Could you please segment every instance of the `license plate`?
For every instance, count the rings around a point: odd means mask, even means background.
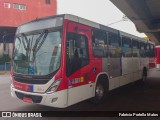
[[[29,103],[33,103],[32,99],[31,98],[27,98],[25,97],[24,96],[23,101]]]

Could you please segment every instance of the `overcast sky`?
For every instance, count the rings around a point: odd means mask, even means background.
[[[57,0],[58,4],[58,14],[66,14],[64,13],[76,15],[87,19],[104,25],[108,25],[113,28],[126,32],[140,37],[144,37],[145,35],[146,34],[138,33],[136,30],[135,26],[130,20],[126,21],[122,21],[114,24],[109,25],[110,23],[113,23],[122,20],[122,18],[124,14],[115,6],[109,1],[111,0]]]

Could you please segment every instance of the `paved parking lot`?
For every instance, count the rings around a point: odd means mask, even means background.
[[[88,101],[84,101],[75,105],[73,105],[67,108],[63,109],[54,108],[40,105],[32,104],[25,103],[21,101],[11,97],[10,92],[10,76],[8,75],[1,75],[0,78],[0,105],[0,111],[160,111],[160,79],[159,74],[160,76],[160,71],[154,70],[153,70],[148,79],[144,85],[137,84],[137,83],[133,85],[134,84],[127,85],[123,87],[117,89],[109,93],[109,95],[106,101],[102,104],[98,105],[94,105]]]

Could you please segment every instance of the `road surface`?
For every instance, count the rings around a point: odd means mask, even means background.
[[[63,109],[54,108],[40,105],[25,103],[17,99],[11,97],[10,92],[10,76],[8,75],[1,75],[0,78],[0,111],[160,111],[160,71],[156,70],[153,70],[149,75],[149,77],[144,85],[136,84],[132,84],[122,87],[110,92],[108,97],[105,103],[99,105],[95,105],[91,103],[88,101],[84,101],[75,105],[73,105],[67,108]]]

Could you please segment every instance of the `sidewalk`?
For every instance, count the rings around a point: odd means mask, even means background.
[[[148,73],[148,77],[151,78],[159,78],[160,80],[160,70],[155,68],[153,69],[151,69]]]
[[[10,71],[0,71],[0,75],[9,75],[10,73]]]
[[[0,75],[0,84],[1,86],[5,84],[10,84],[11,82],[10,74],[2,74],[4,75]],[[9,87],[9,86],[8,85],[8,87]]]

